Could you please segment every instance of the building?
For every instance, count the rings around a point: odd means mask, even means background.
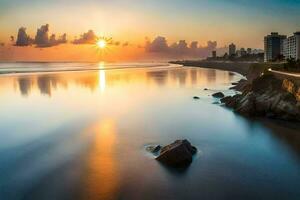
[[[264,60],[265,62],[272,61],[273,61],[283,56],[283,43],[284,41],[287,37],[284,35],[280,35],[276,32],[272,32],[271,34],[264,37],[264,49],[265,53]]]
[[[248,54],[247,53],[245,49],[246,48],[241,48],[240,51],[240,56],[244,56]]]
[[[216,51],[212,51],[212,58],[216,58],[217,56],[217,55]]]
[[[284,40],[283,47],[283,54],[286,60],[292,58],[296,60],[300,59],[300,32],[295,32],[293,36],[291,36]]]
[[[236,54],[236,45],[232,43],[232,44],[229,45],[229,56],[232,56]]]
[[[251,48],[247,48],[247,52],[248,56],[250,54],[252,54],[252,49]]]

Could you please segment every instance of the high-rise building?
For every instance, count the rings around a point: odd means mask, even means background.
[[[240,51],[240,56],[245,56],[247,53],[245,49],[246,48],[241,48]]]
[[[300,59],[300,32],[295,32],[293,36],[291,36],[284,40],[283,47],[283,54],[286,60],[292,58],[296,60]]]
[[[212,57],[215,58],[217,57],[217,55],[216,51],[212,51]]]
[[[264,58],[265,62],[271,61],[275,60],[281,56],[283,56],[283,42],[286,38],[286,36],[284,35],[280,35],[276,32],[272,32],[271,34],[264,37],[264,46],[265,54]]]
[[[232,43],[232,44],[229,45],[229,56],[232,56],[236,54],[236,45]]]
[[[252,49],[251,48],[247,48],[247,54],[252,54]]]

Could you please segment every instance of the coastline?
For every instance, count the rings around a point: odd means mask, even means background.
[[[267,65],[263,63],[261,64],[256,63],[228,62],[222,62],[200,61],[174,61],[176,62],[169,62],[175,64],[180,64],[187,67],[197,67],[213,69],[229,71],[235,72],[240,74],[246,77],[248,79],[241,79],[238,84],[229,89],[243,92],[245,85],[251,84],[253,80],[261,75],[261,73],[265,71]],[[241,115],[250,120],[258,121],[259,122],[271,131],[271,133],[286,142],[288,146],[292,146],[293,149],[300,153],[300,134],[298,133],[300,129],[300,122],[295,122],[287,121],[279,119],[271,119],[267,117],[263,117],[259,116],[255,117]],[[275,77],[283,80],[284,77],[280,78],[281,77]],[[232,109],[232,112],[235,112],[235,110],[231,108],[228,109]],[[299,156],[299,154],[296,155]]]
[[[247,62],[224,62],[206,61],[172,61],[169,63],[174,64],[180,64],[184,66],[197,67],[207,68],[214,69],[229,71],[235,72],[240,74],[244,76],[246,76],[248,73],[252,64],[254,64],[255,63]]]

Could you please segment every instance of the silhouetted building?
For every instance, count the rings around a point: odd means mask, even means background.
[[[291,58],[296,59],[294,60],[300,59],[300,32],[295,32],[293,36],[291,36],[284,40],[283,45],[283,54],[286,60]]]
[[[236,45],[232,43],[232,44],[229,45],[229,56],[232,56],[236,54]]]
[[[264,53],[264,50],[260,49],[253,49],[252,52],[252,54],[259,54]]]
[[[272,32],[271,34],[264,37],[264,45],[265,55],[264,62],[273,61],[277,59],[283,55],[283,42],[286,38],[286,36],[284,35],[280,35],[276,32]]]
[[[228,59],[229,57],[228,53],[226,53],[223,55],[223,59]]]
[[[216,58],[217,56],[217,55],[216,51],[212,51],[212,58]]]
[[[243,48],[241,48],[240,51],[240,56],[244,56],[248,54],[247,53],[245,49]]]
[[[247,48],[247,54],[252,54],[252,49],[251,48]]]

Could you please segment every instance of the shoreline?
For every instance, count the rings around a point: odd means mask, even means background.
[[[168,63],[175,64],[179,64],[188,67],[199,67],[213,69],[228,71],[235,72],[240,74],[244,76],[246,76],[248,73],[252,64],[256,64],[255,63],[245,62],[221,62],[203,61],[172,61]]]
[[[167,64],[161,63],[163,64],[156,64],[140,65],[132,64],[131,66],[127,65],[130,67],[125,67],[126,65],[107,65],[110,66],[120,66],[118,67],[109,67],[105,68],[93,67],[88,68],[81,66],[81,67],[65,69],[53,68],[52,70],[51,68],[38,70],[24,70],[16,71],[18,70],[12,71],[7,70],[5,71],[1,71],[1,69],[5,68],[1,68],[0,69],[0,76],[12,75],[16,75],[39,74],[47,74],[56,73],[75,72],[81,72],[100,71],[119,70],[137,69],[141,69],[162,68],[166,68],[173,67],[172,64],[165,63]],[[95,64],[87,63],[88,64],[92,66]],[[25,69],[21,67],[20,69]],[[175,67],[180,67],[178,66],[180,65],[176,66]],[[5,69],[9,69],[10,68],[6,68]]]
[[[236,62],[238,63],[230,62],[220,62],[198,61],[175,61],[170,63],[183,65],[185,67],[198,67],[211,69],[222,70],[238,73],[244,76],[246,80],[242,78],[239,82],[240,88],[236,85],[228,89],[238,91],[242,88],[244,84],[246,84],[250,82],[261,74],[264,69],[264,65],[255,69],[251,66],[258,63],[246,63]],[[251,121],[252,120],[261,123],[265,127],[270,130],[272,134],[286,142],[288,146],[300,153],[300,134],[298,133],[300,129],[300,122],[295,122],[287,121],[279,119],[272,119],[265,117],[249,117],[241,115],[237,113],[235,114],[242,116]],[[231,109],[234,113],[234,109],[226,107],[226,108]]]

